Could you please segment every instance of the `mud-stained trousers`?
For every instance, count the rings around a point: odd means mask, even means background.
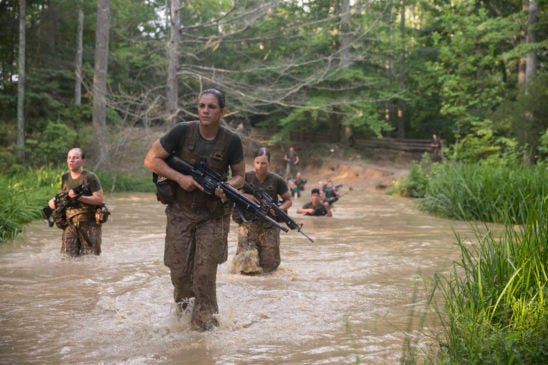
[[[280,251],[280,229],[272,225],[266,226],[253,223],[243,223],[239,225],[238,238],[238,246],[235,258],[235,260],[238,260],[240,256],[245,258],[245,252],[247,251],[256,249],[258,252],[259,264],[265,274],[277,269],[281,262]]]
[[[226,261],[228,251],[227,240],[229,231],[230,217],[229,213],[217,218],[210,218],[209,214],[198,214],[181,209],[179,203],[169,205],[166,209],[167,220],[164,259],[164,263],[170,270],[172,283],[174,287],[174,298],[176,303],[187,302],[189,298],[195,297],[191,322],[192,328],[200,330],[207,330],[219,324],[214,316],[218,311],[216,291],[216,277],[218,265]]]
[[[74,257],[89,254],[101,255],[102,234],[101,225],[96,224],[94,221],[75,220],[68,223],[68,226],[63,230],[61,252]]]

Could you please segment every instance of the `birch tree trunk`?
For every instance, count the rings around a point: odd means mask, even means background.
[[[19,40],[18,75],[18,89],[17,112],[17,139],[16,146],[17,144],[16,155],[22,159],[24,158],[25,140],[25,122],[24,109],[25,87],[25,64],[26,56],[25,52],[26,44],[26,0],[20,0],[19,5]]]
[[[167,87],[167,107],[168,111],[167,122],[170,127],[174,125],[177,119],[178,109],[178,86],[177,73],[179,65],[180,45],[180,0],[171,0],[170,25],[170,37],[167,48],[168,64]]]
[[[80,0],[78,2],[78,14],[77,37],[77,49],[75,63],[75,81],[74,98],[74,102],[77,106],[81,105],[81,96],[82,74],[82,69],[83,47],[83,35],[84,15],[82,7],[82,1]]]
[[[341,7],[341,33],[342,37],[341,44],[341,55],[340,64],[341,68],[346,69],[350,66],[349,53],[351,41],[350,36],[350,0],[342,0]]]
[[[107,75],[109,40],[110,16],[110,0],[97,0],[97,15],[96,38],[95,60],[93,90],[93,122],[94,148],[97,160],[96,167],[100,166],[109,167],[108,147],[106,139],[106,97]]]

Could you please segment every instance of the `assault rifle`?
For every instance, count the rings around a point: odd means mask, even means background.
[[[238,209],[249,213],[254,216],[258,216],[274,225],[285,232],[288,232],[288,229],[269,216],[259,205],[242,194],[236,189],[224,181],[223,176],[210,168],[207,165],[203,160],[195,165],[193,165],[184,160],[171,154],[165,161],[170,167],[179,172],[193,177],[195,181],[203,187],[206,194],[214,196],[216,188],[220,188],[229,199],[233,201]]]
[[[52,227],[54,224],[54,217],[60,214],[63,214],[67,207],[69,207],[71,203],[73,203],[81,196],[85,194],[89,194],[90,192],[88,184],[84,183],[71,190],[73,190],[76,195],[74,198],[69,197],[68,191],[62,191],[55,195],[54,200],[56,208],[52,210],[49,206],[45,206],[42,210],[42,214],[44,218],[48,223],[49,227]]]
[[[262,190],[258,190],[250,183],[246,181],[244,185],[244,189],[248,191],[258,199],[262,208],[265,209],[267,214],[268,214],[270,210],[274,210],[276,218],[280,221],[282,221],[292,230],[296,230],[307,238],[310,242],[314,242],[314,240],[302,231],[302,224],[299,224],[293,219],[282,209],[278,205],[272,198],[269,194]]]

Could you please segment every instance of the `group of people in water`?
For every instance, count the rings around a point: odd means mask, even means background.
[[[274,202],[279,202],[278,208],[287,212],[297,198],[301,196],[307,182],[298,170],[300,160],[294,148],[290,148],[284,158],[287,162],[286,177],[270,171],[272,154],[265,146],[258,149],[253,156],[253,168],[246,172],[242,142],[238,133],[221,125],[221,120],[226,111],[224,94],[215,89],[208,89],[201,92],[198,98],[198,121],[178,123],[151,145],[144,159],[144,166],[153,172],[156,178],[167,180],[172,183],[172,201],[160,201],[166,205],[166,230],[164,256],[164,263],[170,270],[174,301],[179,314],[190,313],[192,328],[201,331],[210,330],[219,325],[217,317],[218,307],[216,292],[216,277],[218,265],[228,261],[228,236],[231,219],[238,224],[238,238],[236,254],[231,262],[233,270],[241,274],[250,275],[274,272],[280,264],[280,227],[275,224],[276,220],[248,219],[227,196],[221,187],[217,186],[209,191],[196,180],[197,176],[179,171],[170,166],[167,161],[173,156],[193,164],[204,163],[219,176],[231,176],[224,184],[239,191],[250,200],[259,203],[255,191],[267,193]],[[63,229],[62,252],[74,256],[92,253],[101,255],[101,225],[104,221],[93,218],[98,206],[104,205],[102,189],[98,177],[84,169],[85,155],[80,147],[69,150],[67,158],[68,173],[62,177],[62,189],[72,201],[70,210],[57,227]],[[339,198],[338,187],[329,179],[311,190],[310,200],[296,210],[297,214],[332,217],[332,206]],[[75,191],[82,183],[91,186],[84,194],[77,195]],[[56,209],[58,202],[54,197],[49,202],[49,208]],[[270,209],[269,214],[276,218],[276,210]]]
[[[311,189],[310,200],[301,207],[296,210],[297,214],[302,214],[310,216],[323,216],[332,217],[333,214],[332,207],[335,202],[339,200],[340,196],[339,190],[342,185],[335,186],[332,180],[329,177],[326,182],[319,181],[317,188]],[[287,180],[291,196],[295,200],[301,197],[301,193],[305,190],[305,186],[308,180],[303,177],[301,172],[297,170],[297,166],[300,161],[299,157],[295,151],[294,147],[290,147],[284,158],[286,162],[286,172],[285,176]]]

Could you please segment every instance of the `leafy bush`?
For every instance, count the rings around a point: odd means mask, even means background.
[[[45,167],[34,171],[29,170],[21,171],[16,175],[12,177],[8,177],[4,175],[0,175],[0,199],[2,203],[0,207],[0,241],[12,239],[21,231],[24,224],[36,219],[39,219],[41,215],[41,208],[47,205],[47,201],[59,190],[61,170]]]
[[[428,185],[429,175],[434,165],[438,165],[432,163],[430,155],[426,152],[419,163],[412,161],[410,164],[409,173],[405,176],[397,180],[391,187],[390,194],[400,196],[407,197],[420,198],[424,197]]]
[[[46,164],[59,163],[59,161],[64,161],[68,150],[76,145],[77,132],[60,122],[52,122],[54,121],[48,123],[46,128],[36,147],[36,153],[34,154],[40,162]]]

